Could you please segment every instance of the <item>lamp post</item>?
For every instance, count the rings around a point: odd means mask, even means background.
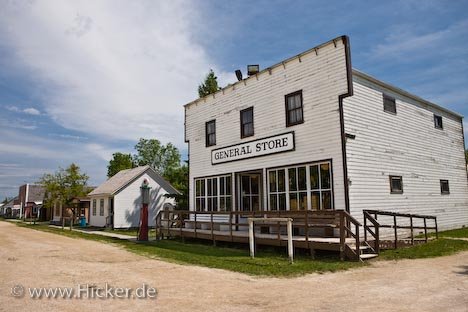
[[[140,188],[141,191],[142,205],[140,212],[140,222],[138,234],[138,241],[148,241],[148,207],[150,200],[150,191],[151,187],[149,187],[149,183],[147,179],[144,179],[141,187]]]

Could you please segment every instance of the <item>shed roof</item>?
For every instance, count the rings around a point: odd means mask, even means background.
[[[142,166],[131,169],[123,170],[119,172],[100,185],[98,187],[88,194],[88,196],[103,195],[113,195],[117,193],[128,185],[146,172],[150,174],[159,185],[169,193],[180,193],[171,184],[162,178],[162,176],[149,166]]]

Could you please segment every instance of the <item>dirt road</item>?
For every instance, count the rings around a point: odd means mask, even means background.
[[[431,259],[390,262],[376,262],[369,267],[338,273],[314,274],[292,279],[258,278],[230,272],[199,267],[178,265],[145,258],[107,244],[65,237],[18,227],[6,222],[0,222],[0,311],[7,311],[173,311],[410,311],[468,311],[468,253],[461,253],[453,256]],[[12,296],[11,289],[15,284],[30,287],[74,287],[87,284],[103,287],[106,282],[113,286],[138,288],[144,283],[158,289],[157,299],[32,299],[27,295],[19,299]]]

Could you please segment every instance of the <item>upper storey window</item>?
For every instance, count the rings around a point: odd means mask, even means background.
[[[383,96],[384,111],[387,112],[391,113],[396,114],[396,105],[395,98],[389,96],[385,94]]]
[[[434,125],[436,129],[443,129],[443,125],[442,116],[434,115]]]
[[[304,122],[303,113],[303,103],[302,90],[300,90],[285,96],[286,116],[286,123],[287,127],[303,123]]]
[[[216,145],[216,120],[213,120],[206,122],[205,131],[206,129],[206,145],[207,147]]]
[[[245,109],[240,112],[241,126],[241,138],[249,137],[254,135],[254,128],[253,111],[253,107],[252,107]]]

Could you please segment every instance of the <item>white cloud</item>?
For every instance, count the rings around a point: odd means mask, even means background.
[[[196,41],[197,34],[193,33],[199,18],[196,2],[168,1],[46,1],[3,2],[0,14],[0,37],[3,45],[14,51],[11,63],[17,68],[34,78],[41,91],[45,111],[61,126],[111,139],[126,139],[134,141],[140,137],[156,137],[164,142],[171,141],[181,146],[183,142],[183,105],[197,97],[197,87],[210,67],[214,69],[222,80],[229,80],[229,75],[217,69],[202,46]]]
[[[426,55],[434,55],[434,53],[440,53],[441,57],[448,58],[453,54],[461,52],[454,45],[455,42],[468,35],[468,18],[459,22],[450,25],[444,29],[432,32],[427,32],[416,27],[411,27],[407,25],[398,25],[393,28],[391,33],[385,38],[385,42],[377,45],[371,52],[369,56],[373,58],[383,59],[396,57],[410,61],[415,57],[420,58]]]
[[[37,109],[32,107],[23,109],[19,108],[16,106],[6,106],[6,109],[13,112],[19,113],[23,113],[31,115],[41,115],[41,112]]]
[[[27,109],[23,109],[23,112],[27,114],[34,115],[39,115],[41,114],[40,111],[34,108],[25,108]]]

